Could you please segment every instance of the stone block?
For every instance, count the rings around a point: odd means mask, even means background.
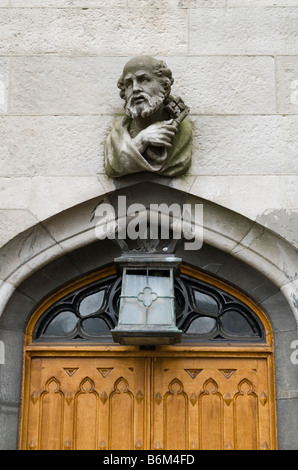
[[[278,270],[284,275],[284,280],[282,284],[296,279],[298,275],[298,252],[291,245],[284,242],[283,239],[277,237],[268,230],[261,226],[255,224],[247,234],[241,241],[237,247],[233,250],[232,254],[241,256],[242,252],[246,251],[248,259],[251,252],[252,260],[255,254],[260,256],[272,265],[272,269],[276,268]]]
[[[298,249],[298,209],[287,209],[284,208],[280,209],[268,209],[262,214],[257,217],[256,221],[262,225],[280,234],[284,238],[286,239]]]
[[[175,81],[172,89],[173,93],[180,95],[190,107],[192,114],[275,114],[275,89],[274,60],[270,57],[219,57],[201,57],[190,57],[164,58],[172,70]]]
[[[4,280],[8,279],[11,273],[13,273],[20,267],[27,264],[32,259],[33,259],[41,253],[45,252],[55,244],[55,242],[49,235],[43,227],[39,224],[22,233],[22,236],[14,238],[2,248],[0,258],[0,278]]]
[[[298,161],[296,157],[298,150],[298,136],[297,132],[298,116],[201,116],[195,118],[193,163],[190,172],[199,175],[242,175],[247,174],[256,175],[298,174]]]
[[[31,313],[36,306],[36,303],[33,297],[31,298],[21,292],[17,288],[11,294],[6,304],[5,311],[0,313],[0,329],[3,328],[3,329],[24,332],[24,327],[27,323],[29,312]],[[1,290],[1,299],[2,297],[2,288]],[[45,285],[47,284],[45,281]]]
[[[2,280],[0,280],[0,318],[8,302],[11,297],[15,292],[15,289],[13,285],[9,283]]]
[[[123,102],[120,98],[117,83],[128,57],[47,57],[13,57],[12,62],[11,95],[11,112],[17,114],[76,114],[123,113]],[[167,57],[161,56],[172,70],[174,79],[173,94],[177,94],[184,99],[194,114],[260,114],[275,113],[275,91],[274,60],[270,57]]]
[[[278,112],[282,114],[298,114],[298,56],[286,56],[284,57],[277,57],[276,60],[277,82],[277,94]]]
[[[238,8],[198,9],[190,10],[190,20],[189,53],[193,55],[204,54],[227,54],[225,55],[247,54],[260,55],[271,54],[297,54],[298,40],[297,32],[298,12],[297,8],[292,8]]]
[[[0,381],[1,385],[0,390],[0,402],[6,401],[16,403],[20,402],[21,392],[22,368],[22,361],[19,359],[22,358],[23,352],[24,333],[19,331],[9,330],[0,330],[0,340],[5,344],[5,364],[0,366]]]
[[[272,295],[278,291],[278,288],[275,286],[259,272],[249,265],[242,263],[238,258],[228,257],[216,274],[222,279],[236,286],[251,296],[253,300],[257,303]]]
[[[202,8],[221,7],[225,7],[226,5],[227,0],[179,0],[177,5],[181,8],[189,8],[193,9],[198,8]],[[177,0],[176,0],[176,4],[177,2]]]
[[[41,114],[70,115],[95,114],[123,112],[123,102],[120,98],[117,83],[127,58],[121,57],[61,57],[48,56],[44,57],[13,57],[12,62],[11,99],[11,112],[17,114]]]
[[[104,141],[111,124],[111,118],[107,117],[93,116],[34,116],[27,117],[21,116],[2,116],[0,120],[0,132],[2,137],[0,144],[1,159],[0,164],[0,175],[4,177],[45,175],[50,176],[92,175],[103,171],[104,147]]]
[[[1,228],[0,235],[0,246],[3,246],[21,232],[36,224],[38,222],[36,218],[27,210],[0,210],[0,224]]]
[[[127,0],[105,0],[104,2],[101,0],[10,0],[12,7],[43,8],[102,8],[123,7],[127,7]]]
[[[231,252],[245,236],[251,228],[253,223],[252,221],[243,217],[240,225],[239,220],[239,215],[235,215],[233,212],[218,206],[208,201],[200,201],[203,206],[203,238],[205,242],[211,245],[214,243],[218,243],[219,238],[222,251]],[[188,195],[186,203],[193,205],[199,203],[198,199]]]
[[[272,295],[261,302],[260,307],[266,311],[270,319],[272,326],[274,332],[278,332],[290,330],[294,330],[297,326],[297,323],[292,311],[289,307],[284,296],[279,292],[277,292],[273,295]]]
[[[257,8],[264,7],[275,7],[290,6],[288,7],[294,6],[298,6],[298,0],[227,0],[227,6],[230,7],[259,7]]]
[[[2,114],[6,114],[8,109],[8,93],[9,73],[9,69],[10,59],[5,57],[0,57],[0,115]]]
[[[80,247],[77,249],[72,248],[72,251],[68,253],[68,258],[75,267],[83,274],[97,270],[106,265],[111,264],[111,260],[120,256],[122,252],[115,242],[112,240],[104,239],[85,246]],[[65,243],[63,241],[62,245]]]
[[[11,405],[10,403],[6,404],[5,403],[0,405],[0,451],[10,451],[8,450],[16,451],[18,448],[18,439],[19,417],[19,407]]]
[[[86,10],[81,8],[64,9],[36,8],[12,8],[1,11],[0,27],[0,54],[32,54],[71,54],[104,55],[169,54],[185,54],[187,50],[187,12],[184,8],[176,10],[151,8],[146,9],[126,8],[91,8]]]
[[[44,177],[22,178],[0,178],[0,189],[1,193],[0,208],[6,209],[10,208],[15,209],[25,209],[29,208],[30,212],[40,221],[44,220],[64,210],[103,194],[105,191],[96,176],[82,177],[48,177]]]
[[[279,345],[275,350],[276,385],[277,391],[277,398],[283,398],[287,397],[289,398],[296,394],[298,399],[297,393],[298,373],[298,364],[293,363],[293,353],[297,347],[293,349],[293,342],[298,340],[298,331],[296,330],[279,332],[275,333],[275,343]],[[294,358],[296,361],[296,353]]]
[[[35,306],[42,301],[44,297],[48,295],[67,283],[80,276],[81,273],[76,269],[68,259],[67,256],[63,256],[55,260],[33,274],[22,283],[17,289],[24,294],[21,295],[26,299],[29,298],[33,303],[33,299]],[[27,307],[26,312],[31,311]],[[8,307],[11,310],[9,303]]]
[[[278,421],[277,425],[278,433],[278,446],[279,450],[298,450],[298,444],[297,440],[298,430],[298,398],[286,399],[277,399],[277,415]]]
[[[158,3],[154,0],[138,0],[137,2],[134,0],[106,0],[103,2],[102,0],[0,0],[0,6],[2,1],[5,7],[10,1],[12,7],[25,7],[36,8],[40,7],[55,8],[108,8],[117,7],[122,8],[131,7],[136,9],[139,8],[172,8],[176,9],[183,8],[197,8],[224,7],[226,4],[226,0],[159,0]]]
[[[79,234],[93,230],[95,231],[95,227],[98,220],[95,216],[96,207],[103,201],[104,197],[99,197],[86,202],[72,208],[67,211],[64,211],[54,217],[44,221],[43,225],[51,236],[59,243]]]

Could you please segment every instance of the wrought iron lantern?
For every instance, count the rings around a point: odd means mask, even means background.
[[[164,345],[173,344],[181,340],[182,331],[177,328],[175,316],[174,278],[179,275],[181,260],[173,255],[149,254],[127,254],[115,259],[115,264],[122,277],[122,289],[120,298],[119,319],[118,324],[112,331],[114,341],[126,345]]]

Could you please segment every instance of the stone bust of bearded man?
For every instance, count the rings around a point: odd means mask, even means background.
[[[108,176],[115,178],[134,173],[143,172],[149,172],[171,177],[180,176],[190,168],[192,152],[192,124],[186,117],[189,110],[180,98],[174,98],[170,95],[171,87],[174,81],[170,70],[164,62],[149,56],[139,56],[130,60],[125,66],[118,82],[120,90],[120,95],[125,101],[126,116],[117,120],[106,140],[105,147],[105,169]]]

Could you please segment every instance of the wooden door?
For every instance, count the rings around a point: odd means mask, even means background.
[[[273,379],[271,375],[270,354],[222,357],[202,352],[195,356],[186,352],[176,353],[172,356],[168,353],[139,351],[128,357],[113,356],[109,357],[67,357],[51,357],[35,354],[26,358],[27,366],[25,377],[20,449],[100,449],[104,450],[159,449],[169,450],[206,449],[272,449],[276,447]]]
[[[146,412],[148,392],[146,392],[146,358],[138,358],[118,359],[112,358],[48,358],[38,357],[32,359],[29,395],[27,402],[27,414],[24,424],[22,447],[28,449],[52,450],[65,449],[85,450],[108,449],[122,449],[147,448],[149,444],[148,423],[149,414]]]
[[[203,358],[198,359],[188,358],[161,358],[154,363],[153,372],[153,441],[155,449],[161,448],[172,450],[194,449],[211,450],[238,449],[244,450],[267,449],[275,447],[274,433],[275,425],[272,410],[273,405],[268,377],[267,360],[258,358]]]

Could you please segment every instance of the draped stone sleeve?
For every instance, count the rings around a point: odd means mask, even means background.
[[[147,171],[173,177],[178,176],[184,173],[188,170],[191,163],[192,145],[191,139],[192,133],[192,125],[190,121],[184,120],[180,125],[173,142],[172,148],[168,150],[168,155],[165,161],[161,163],[153,162],[152,160],[148,161],[137,149],[128,131],[130,122],[129,118],[126,117],[116,121],[111,131],[106,140],[105,147],[105,168],[107,175],[113,178],[117,178],[129,174]]]

